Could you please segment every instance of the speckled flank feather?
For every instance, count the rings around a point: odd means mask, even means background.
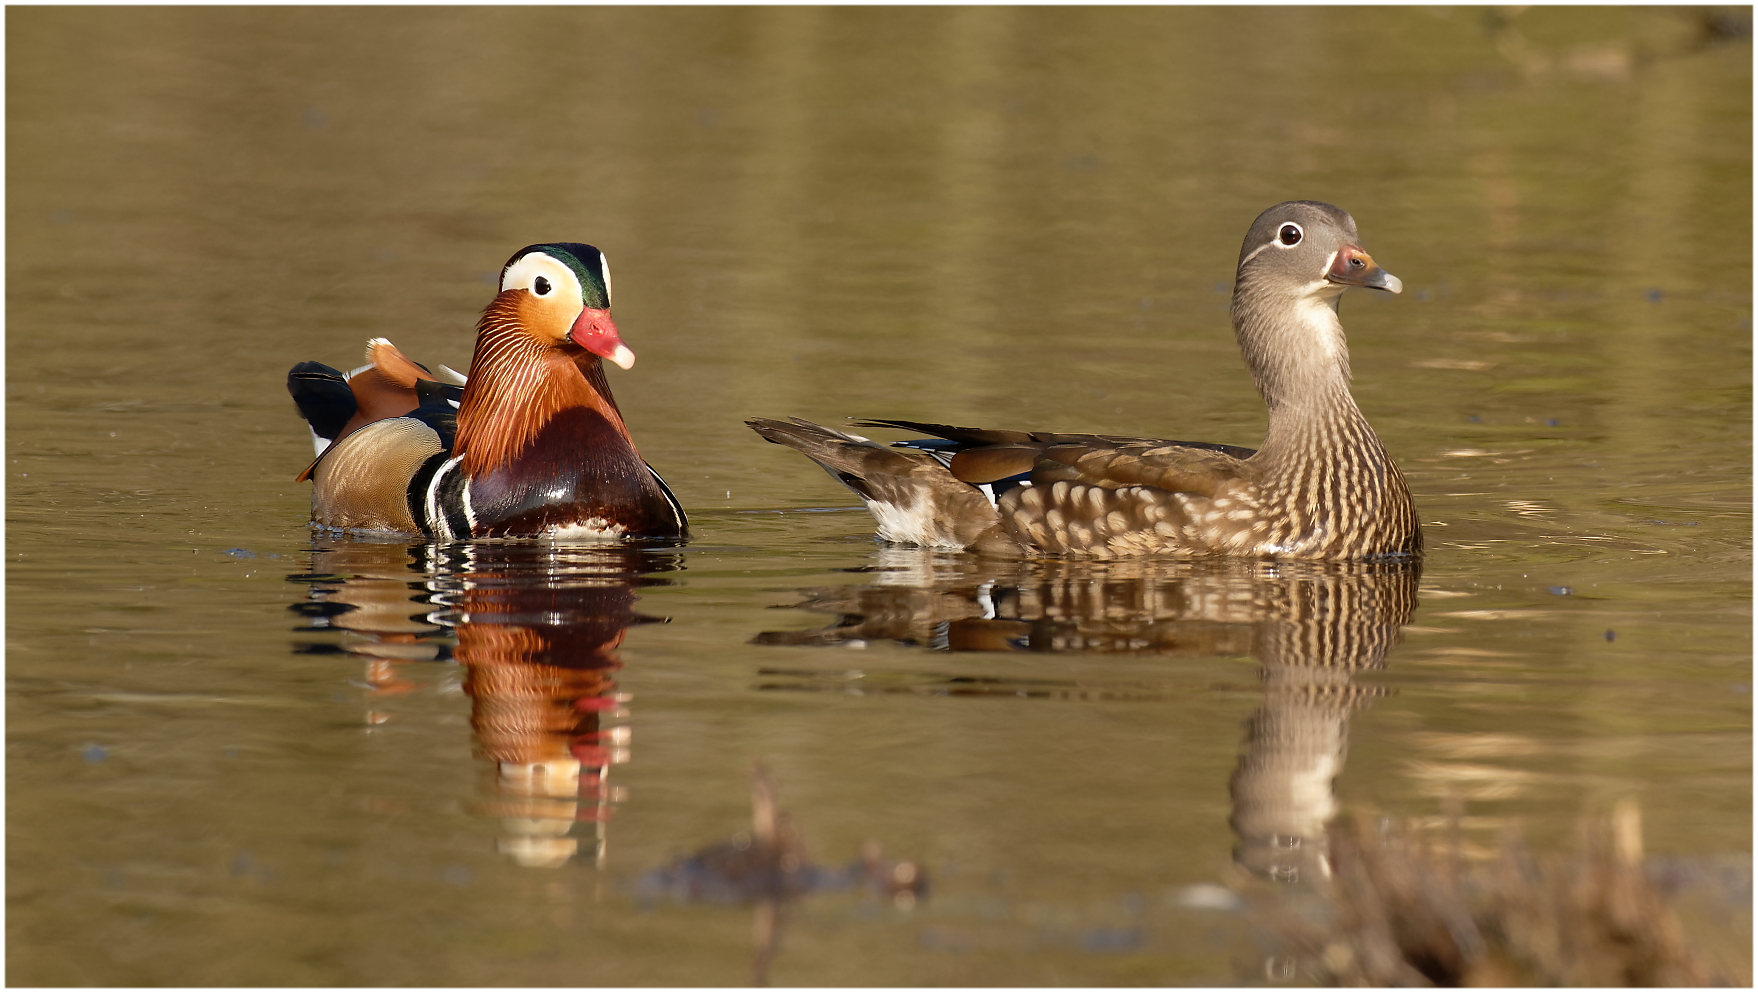
[[[1047,554],[1089,558],[1225,556],[1340,560],[1417,555],[1421,548],[1420,529],[1406,483],[1350,395],[1347,346],[1334,307],[1348,285],[1398,292],[1402,285],[1361,250],[1350,215],[1328,205],[1296,200],[1271,208],[1255,221],[1242,248],[1232,314],[1243,355],[1269,408],[1270,426],[1262,449],[1125,437],[976,429],[902,421],[865,421],[860,424],[925,432],[945,441],[899,443],[909,454],[806,422],[748,421],[764,438],[797,448],[863,496],[879,521],[881,538],[1007,554]],[[964,520],[948,519],[967,503],[975,507]],[[997,494],[975,506],[980,486]]]
[[[422,529],[414,517],[408,498],[408,485],[425,462],[444,450],[438,433],[424,423],[411,417],[393,417],[372,423],[341,440],[315,466],[311,476],[314,484],[313,519],[329,527],[354,531],[419,533]]]
[[[1099,559],[1148,555],[1186,556],[1229,555],[1299,558],[1350,559],[1417,550],[1414,510],[1400,474],[1369,434],[1357,437],[1338,463],[1298,462],[1260,474],[1245,472],[1251,463],[1220,456],[1206,460],[1212,473],[1199,479],[1186,468],[1157,471],[1150,457],[1138,457],[1069,479],[1055,468],[1033,472],[1034,485],[1013,490],[1000,499],[999,510],[1006,531],[1025,546],[1047,552]],[[1326,423],[1320,429],[1352,435],[1367,426],[1360,420],[1355,425]],[[1163,485],[1130,485],[1156,475]],[[1088,460],[1089,466],[1111,453],[1100,453]]]

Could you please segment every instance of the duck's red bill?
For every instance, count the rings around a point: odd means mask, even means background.
[[[584,308],[570,330],[569,336],[579,346],[626,369],[634,365],[635,355],[621,340],[617,329],[607,309]]]

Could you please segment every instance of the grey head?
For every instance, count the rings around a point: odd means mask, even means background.
[[[1336,302],[1346,288],[1361,287],[1399,294],[1402,282],[1378,266],[1361,245],[1353,218],[1340,208],[1314,201],[1289,201],[1267,209],[1255,219],[1242,245],[1232,306],[1235,328],[1246,362],[1272,411],[1301,397],[1318,396],[1349,380],[1348,355],[1342,327],[1336,318]]]
[[[1335,206],[1315,201],[1288,201],[1269,208],[1256,218],[1242,245],[1238,268],[1238,283],[1241,291],[1257,291],[1295,296],[1318,293],[1332,300],[1350,285],[1400,293],[1401,281],[1377,266],[1361,245],[1353,217]]]

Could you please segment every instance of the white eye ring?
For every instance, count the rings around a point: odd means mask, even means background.
[[[1297,224],[1293,222],[1285,222],[1279,226],[1275,243],[1279,248],[1288,248],[1296,246],[1303,240],[1304,234],[1303,229]]]
[[[532,291],[538,296],[546,296],[550,294],[552,290],[552,285],[549,280],[540,275],[535,277],[532,284]]]

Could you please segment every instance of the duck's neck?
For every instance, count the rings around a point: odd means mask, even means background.
[[[1268,408],[1269,424],[1265,440],[1254,460],[1274,475],[1299,472],[1320,464],[1366,468],[1388,462],[1383,447],[1352,398],[1346,337],[1335,310],[1337,295],[1269,298],[1253,294],[1249,285],[1242,283],[1233,303],[1234,324],[1243,355]]]
[[[516,458],[558,414],[572,408],[590,408],[605,417],[632,452],[635,448],[610,392],[599,358],[570,342],[551,346],[532,337],[519,324],[512,308],[491,305],[479,323],[478,340],[458,412],[454,453],[463,455],[463,471],[473,478],[493,470]]]

